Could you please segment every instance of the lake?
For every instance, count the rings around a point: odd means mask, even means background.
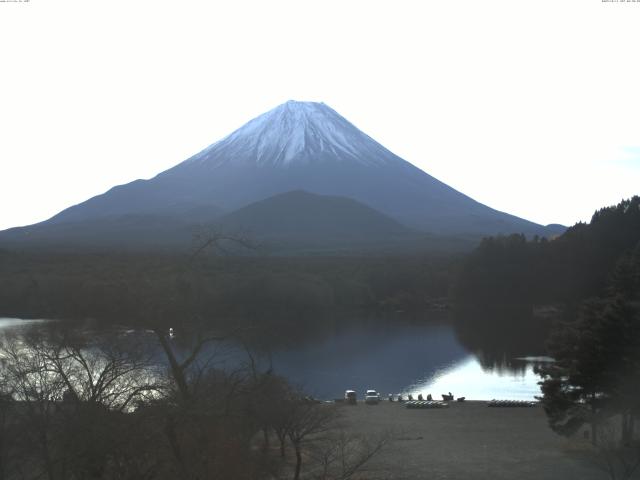
[[[439,399],[441,394],[451,392],[457,397],[464,396],[470,400],[510,399],[531,400],[540,393],[533,367],[539,352],[528,352],[532,357],[519,360],[513,357],[505,358],[503,363],[486,364],[481,354],[476,355],[463,346],[450,322],[377,322],[345,322],[345,326],[327,332],[319,339],[307,339],[292,345],[275,347],[268,353],[264,350],[258,359],[263,369],[272,366],[275,371],[317,398],[326,399],[341,397],[346,389],[356,390],[361,396],[365,389],[376,389],[385,396],[389,393],[407,395],[430,394]],[[235,368],[244,356],[238,349],[226,348],[220,356],[219,367]],[[33,327],[42,321],[0,318],[0,330],[19,330]]]

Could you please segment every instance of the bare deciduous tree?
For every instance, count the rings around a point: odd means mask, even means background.
[[[294,449],[296,460],[294,474],[294,480],[298,480],[300,476],[303,458],[303,447],[315,437],[327,433],[333,428],[338,417],[338,411],[334,406],[314,402],[307,400],[300,396],[296,402],[289,405],[291,412],[287,434]]]
[[[163,390],[151,367],[150,358],[139,343],[133,344],[125,339],[102,336],[96,341],[82,342],[58,330],[47,334],[35,333],[25,336],[1,339],[0,354],[2,361],[0,380],[16,405],[11,421],[12,425],[19,433],[14,442],[21,447],[24,467],[21,474],[27,478],[45,477],[50,480],[81,478],[102,478],[106,467],[110,464],[123,443],[124,412],[131,411],[135,405],[156,396]]]
[[[371,437],[366,437],[348,432],[344,430],[339,430],[329,433],[313,450],[313,457],[316,467],[312,475],[315,480],[349,480],[366,470],[367,464],[391,441],[391,435],[387,432]]]

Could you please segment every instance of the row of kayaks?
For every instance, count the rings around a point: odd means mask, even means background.
[[[423,409],[440,408],[445,408],[449,406],[448,403],[440,401],[405,401],[405,408]]]
[[[538,404],[537,402],[517,400],[491,400],[488,404],[489,407],[532,407]]]
[[[406,408],[413,409],[424,409],[445,408],[449,407],[448,402],[438,401],[406,401],[404,404]],[[537,405],[537,402],[514,400],[492,400],[486,404],[490,407],[533,407]]]

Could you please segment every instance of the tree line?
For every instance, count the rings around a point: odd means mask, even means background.
[[[384,257],[313,257],[199,256],[196,261],[182,255],[98,254],[62,254],[7,251],[0,253],[0,316],[34,318],[93,319],[104,324],[148,324],[151,317],[155,323],[174,322],[176,318],[194,317],[207,318],[213,327],[240,322],[279,323],[290,328],[309,327],[325,314],[338,311],[377,312],[404,310],[419,311],[429,307],[430,303],[448,297],[456,258],[432,256]]]

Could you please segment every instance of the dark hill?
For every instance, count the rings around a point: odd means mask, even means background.
[[[251,237],[274,246],[321,247],[388,247],[410,244],[418,245],[425,235],[408,228],[391,218],[367,206],[349,198],[314,194],[298,190],[277,195],[244,207],[221,218],[218,224],[222,230],[247,233]]]
[[[327,238],[360,239],[416,236],[417,232],[411,230],[389,217],[369,207],[349,198],[314,194],[299,190],[277,195],[242,208],[223,217],[218,221],[226,228],[245,229],[262,236],[279,237],[293,237],[314,239]]]

